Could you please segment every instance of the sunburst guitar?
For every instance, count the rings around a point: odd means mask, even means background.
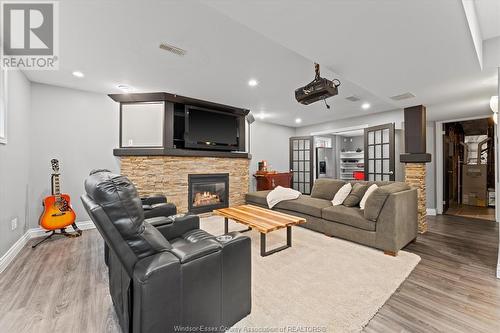
[[[67,227],[75,224],[76,215],[71,206],[70,197],[69,195],[60,193],[60,184],[59,161],[54,158],[51,162],[54,173],[52,175],[52,195],[45,198],[43,201],[44,210],[40,218],[39,223],[41,227],[47,230],[52,231],[59,229],[63,230]]]

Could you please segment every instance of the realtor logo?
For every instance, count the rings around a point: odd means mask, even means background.
[[[2,32],[1,34],[3,43],[1,64],[3,68],[19,68],[25,70],[33,69],[40,70],[40,69],[51,70],[58,69],[58,3],[54,1],[26,2],[24,1],[5,1],[1,3]]]

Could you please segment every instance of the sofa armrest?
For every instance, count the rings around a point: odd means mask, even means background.
[[[200,224],[199,223],[199,218],[197,215],[188,214],[179,217],[173,216],[169,216],[167,219],[171,221],[172,223],[162,225],[157,228],[167,240],[171,240],[180,237],[187,232],[194,229],[199,229]]]
[[[140,259],[134,267],[133,278],[133,295],[134,299],[132,313],[133,332],[160,332],[173,331],[175,326],[181,323],[181,284],[181,276],[180,261],[176,256],[169,252],[162,252]]]
[[[397,252],[411,241],[417,237],[418,224],[417,217],[417,208],[418,204],[417,197],[417,189],[411,189],[395,193],[389,195],[381,211],[376,224],[376,247],[386,251]]]
[[[141,198],[141,201],[143,205],[152,205],[160,203],[167,203],[167,199],[166,196],[159,194],[155,194],[153,195],[152,195]]]
[[[189,243],[179,246],[175,247],[170,251],[180,260],[181,264],[183,264],[205,256],[210,254],[221,250],[221,246],[216,242],[212,240],[203,240],[193,243]]]

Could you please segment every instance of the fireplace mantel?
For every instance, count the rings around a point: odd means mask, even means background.
[[[113,150],[114,156],[173,156],[196,157],[209,157],[232,158],[238,158],[251,159],[251,154],[244,152],[234,152],[220,151],[200,150],[184,149],[168,148],[117,148]]]

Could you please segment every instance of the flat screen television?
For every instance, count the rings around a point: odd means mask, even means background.
[[[185,118],[185,129],[184,136],[186,148],[192,148],[214,150],[222,150],[231,151],[238,150],[239,135],[238,130],[238,126],[239,120],[238,116],[216,111],[198,107],[186,105]]]

